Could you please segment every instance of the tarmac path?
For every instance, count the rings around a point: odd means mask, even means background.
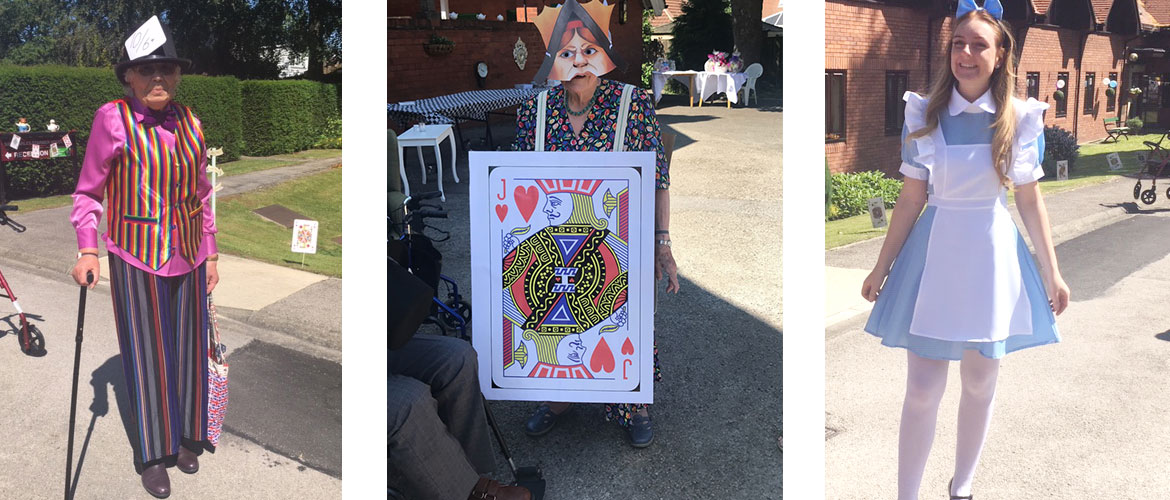
[[[973,489],[978,498],[1079,498],[1150,499],[1170,491],[1170,476],[1166,476],[1165,451],[1170,448],[1165,416],[1170,410],[1170,392],[1164,388],[1170,361],[1170,271],[1170,210],[1157,206],[1130,211],[1113,222],[1065,241],[1055,247],[1062,271],[1072,293],[1072,305],[1057,319],[1063,342],[1013,353],[1002,360],[995,413]],[[860,330],[865,315],[842,325],[826,344],[826,499],[895,498],[897,430],[905,381],[905,350],[883,348],[877,339]],[[946,394],[940,408],[936,438],[923,482],[922,498],[941,497],[953,469],[957,401],[960,390],[957,366],[953,366]]]
[[[762,98],[755,108],[673,105],[667,97],[657,111],[664,129],[678,134],[671,169],[671,233],[682,286],[679,295],[659,296],[656,329],[664,380],[655,386],[655,442],[647,449],[633,449],[623,428],[604,421],[602,405],[575,405],[548,435],[533,440],[521,428],[537,403],[495,401],[490,404],[518,466],[539,465],[544,471],[549,499],[774,499],[781,498],[781,454],[776,442],[781,432],[781,136],[782,115],[777,105]],[[429,222],[451,233],[451,240],[436,244],[444,258],[443,273],[454,278],[469,301],[470,285],[466,156],[462,154],[458,165],[463,183],[445,182],[449,219]],[[414,154],[406,154],[406,169],[413,193],[437,188],[434,180],[423,186]],[[497,455],[496,479],[512,481],[506,462]],[[514,128],[501,120],[494,137],[513,137]]]
[[[210,491],[210,484],[234,498],[339,498],[341,489],[341,422],[340,279],[328,279],[281,290],[279,279],[263,282],[270,303],[256,311],[220,306],[220,325],[231,365],[231,399],[219,450],[202,456],[200,472],[194,478],[170,469],[175,498],[190,498]],[[68,221],[69,206],[26,213],[10,213],[29,230],[21,235],[0,226],[0,267],[32,320],[45,335],[48,355],[34,359],[20,353],[13,330],[19,323],[10,306],[0,303],[0,401],[0,440],[8,445],[0,450],[0,498],[44,498],[61,496],[61,468],[65,452],[78,288],[65,273],[75,260],[75,235]],[[146,498],[131,465],[131,444],[128,439],[124,383],[115,335],[108,287],[103,284],[89,293],[81,369],[75,453],[76,498]],[[339,157],[222,178],[221,196],[259,189],[339,165]],[[254,273],[271,274],[271,266],[225,255],[221,270],[231,265]],[[247,296],[255,280],[233,280],[227,275],[220,288]]]

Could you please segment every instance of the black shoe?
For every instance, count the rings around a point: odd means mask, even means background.
[[[534,413],[530,416],[525,425],[525,433],[530,436],[535,437],[541,436],[548,433],[554,426],[559,415],[553,412],[548,404],[541,404]]]
[[[177,456],[176,465],[179,470],[187,474],[195,474],[199,469],[198,456],[196,452],[189,449],[181,445],[180,450]]]
[[[951,492],[952,491],[953,479],[948,482],[947,492],[949,496],[950,500],[973,500],[973,495],[961,496],[952,495]]]
[[[167,498],[171,492],[171,488],[165,465],[161,462],[144,469],[141,474],[141,483],[148,493],[157,498]]]
[[[635,414],[628,429],[631,439],[631,446],[638,448],[643,448],[647,447],[652,443],[654,435],[651,423],[651,419],[648,415],[644,417],[638,414]]]

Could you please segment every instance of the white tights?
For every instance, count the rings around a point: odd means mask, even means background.
[[[945,390],[949,361],[935,360],[921,357],[908,350],[907,386],[900,427],[898,475],[898,500],[917,500],[921,481],[934,436],[938,407]],[[988,431],[993,404],[999,361],[985,357],[973,350],[966,350],[960,363],[962,390],[958,413],[956,457],[951,494],[964,496],[970,494],[975,469]]]

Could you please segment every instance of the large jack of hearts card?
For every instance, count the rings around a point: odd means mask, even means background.
[[[488,399],[508,400],[623,403],[651,403],[653,398],[653,235],[655,158],[652,152],[471,152],[470,212],[473,301],[473,342],[479,357],[481,389]]]

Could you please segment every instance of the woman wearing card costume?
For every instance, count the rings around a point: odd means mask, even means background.
[[[207,160],[201,123],[190,109],[172,101],[183,70],[189,69],[191,61],[177,57],[167,29],[154,17],[132,35],[126,46],[126,57],[114,69],[127,94],[100,107],[95,114],[86,154],[75,193],[71,221],[76,230],[79,252],[72,275],[78,284],[86,285],[88,272],[93,275],[92,289],[99,278],[97,226],[104,210],[109,231],[103,236],[107,250],[118,341],[137,435],[131,437],[145,490],[162,499],[171,492],[164,460],[177,455],[177,466],[184,473],[196,473],[207,427],[208,296],[218,281],[214,218],[210,208],[211,187],[204,173]]]
[[[677,269],[671,252],[669,232],[669,182],[668,167],[660,138],[660,130],[651,100],[645,92],[633,86],[599,78],[617,67],[620,60],[613,50],[608,28],[613,7],[598,0],[583,4],[570,0],[560,7],[545,7],[535,21],[547,47],[546,57],[535,79],[542,84],[547,79],[563,81],[562,85],[553,88],[524,103],[518,111],[518,134],[514,149],[522,151],[654,151],[656,155],[656,198],[655,259],[656,277],[668,279],[667,291],[678,293]],[[647,447],[654,439],[647,405],[633,404],[606,404],[606,419],[617,421],[629,430],[633,446]],[[558,416],[570,407],[568,403],[549,403],[541,405],[526,423],[526,432],[531,435],[542,435],[552,429]],[[573,359],[572,336],[567,332],[554,346],[552,337],[546,336],[543,357],[537,360],[553,365],[564,361],[554,361],[553,350],[571,351],[564,356]],[[587,376],[587,371],[567,369],[567,373]],[[661,379],[655,355],[655,381]],[[595,236],[604,240],[601,230]]]
[[[1015,75],[1015,43],[1010,27],[1000,20],[1002,8],[996,0],[979,7],[971,0],[961,0],[948,53],[950,64],[942,66],[928,98],[907,92],[901,173],[905,174],[905,182],[875,268],[863,283],[862,296],[876,303],[864,330],[881,338],[884,345],[905,348],[908,353],[907,384],[899,436],[898,499],[916,499],[932,441],[938,407],[945,387],[949,361],[959,360],[962,381],[955,466],[948,493],[952,499],[971,499],[972,480],[990,423],[999,359],[1013,351],[1060,341],[1053,313],[1060,314],[1068,304],[1069,291],[1058,268],[1043,201],[1036,181],[1042,176],[1044,102],[1012,98]],[[1036,248],[1039,270],[1006,207],[1006,190],[1014,187],[1017,208]]]

